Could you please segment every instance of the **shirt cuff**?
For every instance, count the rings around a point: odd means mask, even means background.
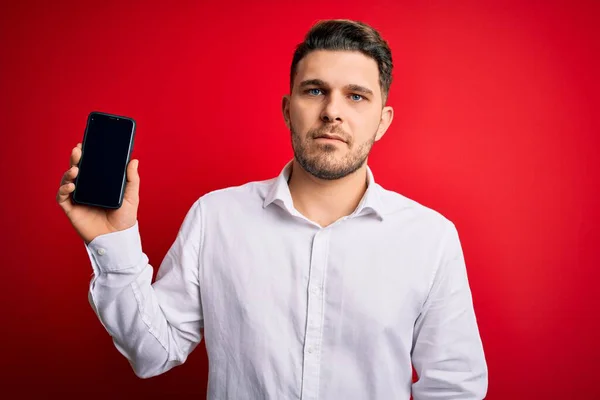
[[[93,265],[95,272],[102,271],[118,271],[132,268],[137,266],[143,256],[138,221],[133,226],[124,230],[101,235],[93,239],[89,244],[85,245]]]

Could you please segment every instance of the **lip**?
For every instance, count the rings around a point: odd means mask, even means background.
[[[340,141],[345,143],[345,139],[344,141],[340,136],[327,134],[325,134],[317,137],[316,139],[323,139],[336,141]]]

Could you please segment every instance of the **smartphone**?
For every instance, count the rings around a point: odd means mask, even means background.
[[[133,149],[136,124],[133,118],[94,111],[88,115],[82,146],[82,153],[79,164],[79,171],[75,181],[75,188],[72,197],[74,203],[110,209],[117,209],[121,207],[126,184],[126,171]]]

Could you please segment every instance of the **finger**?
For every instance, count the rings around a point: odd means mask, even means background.
[[[82,152],[81,148],[81,144],[79,142],[76,147],[72,149],[70,160],[70,166],[77,165],[78,165],[81,157]]]
[[[60,185],[65,185],[63,184],[74,182],[74,179],[77,177],[79,169],[77,166],[73,166],[65,172],[62,177]]]
[[[127,183],[124,196],[131,201],[137,201],[139,198],[139,191],[140,179],[138,171],[139,160],[135,159],[129,162],[127,169]]]
[[[57,202],[67,213],[73,206],[70,200],[70,195],[74,190],[76,186],[72,183],[66,183],[68,184],[61,185],[58,191],[57,196]]]

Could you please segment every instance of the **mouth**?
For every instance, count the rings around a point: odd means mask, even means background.
[[[318,139],[330,141],[339,141],[345,143],[347,142],[341,137],[336,135],[330,134],[323,134],[316,137],[317,141]]]

